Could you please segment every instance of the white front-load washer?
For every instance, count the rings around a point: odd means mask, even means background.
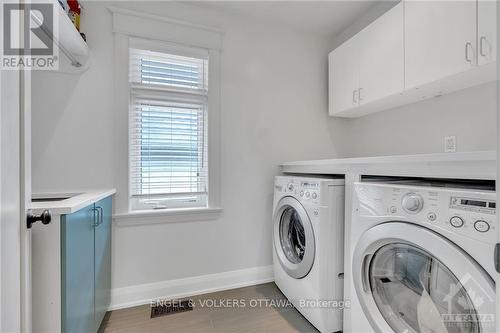
[[[297,310],[322,333],[338,332],[342,330],[343,289],[343,262],[344,184],[344,180],[340,179],[284,176],[275,177],[273,213],[273,239],[274,243],[273,260],[275,283]]]
[[[350,271],[346,273],[346,287],[350,294],[351,301],[349,331],[354,333],[383,332],[428,333],[495,332],[495,295],[493,251],[496,240],[496,204],[494,191],[411,185],[401,185],[360,182],[354,185],[352,224],[350,230],[350,248],[345,260],[350,260]]]

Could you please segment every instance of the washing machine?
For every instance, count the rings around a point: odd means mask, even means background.
[[[359,182],[354,187],[352,223],[349,236],[350,246],[346,260],[350,260],[350,271],[345,277],[351,300],[349,332],[358,333],[419,332],[452,333],[475,332],[495,332],[495,272],[493,256],[496,239],[496,203],[494,190],[462,188],[457,188],[452,185],[438,186]]]
[[[273,261],[275,282],[278,287],[299,312],[322,333],[342,331],[343,287],[343,257],[344,217],[344,179],[279,176],[275,178],[273,212],[273,240],[274,244]]]

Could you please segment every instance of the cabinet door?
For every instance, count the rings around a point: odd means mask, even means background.
[[[478,0],[478,64],[481,65],[496,61],[496,10],[497,2],[490,0]]]
[[[476,33],[476,1],[467,0],[457,1],[430,1],[408,0],[404,2],[405,8],[405,64],[406,74],[405,87],[408,89],[432,82],[445,77],[465,71],[475,65]]]
[[[404,51],[403,4],[401,2],[366,28],[359,34],[360,56],[360,72],[359,70],[360,84],[359,99],[361,104],[369,102],[402,92],[404,89]]]
[[[112,198],[109,197],[95,203],[96,210],[98,211],[95,230],[95,316],[95,320],[96,332],[99,327],[105,314],[108,309],[110,302],[111,274],[111,234],[112,212]]]
[[[352,108],[358,105],[359,71],[359,48],[357,35],[347,41],[329,54],[329,111],[330,115],[334,115],[339,112]]]
[[[86,333],[94,331],[94,221],[94,204],[71,214],[62,216],[61,221],[61,247],[62,265],[61,269],[62,273],[62,327],[64,333]]]

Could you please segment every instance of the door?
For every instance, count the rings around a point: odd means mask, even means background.
[[[332,115],[352,108],[358,105],[359,101],[358,97],[359,81],[359,45],[357,36],[348,40],[329,54],[329,114]]]
[[[285,197],[278,202],[274,218],[274,245],[276,253],[282,267],[287,273],[291,277],[298,279],[305,277],[309,272],[313,266],[315,255],[315,241],[312,224],[303,206],[294,197]]]
[[[1,277],[0,332],[19,332],[21,328],[21,246],[21,222],[23,218],[21,211],[21,205],[22,189],[20,183],[20,170],[21,150],[19,137],[21,132],[20,115],[21,106],[20,101],[21,92],[19,88],[20,80],[20,73],[16,71],[0,71],[1,106],[0,133],[1,188],[0,203],[1,214],[0,223],[0,231]]]
[[[478,0],[478,64],[481,65],[496,61],[496,11],[497,1],[489,0]]]
[[[500,117],[498,116],[500,113],[500,84],[496,83],[496,96],[497,98],[496,103],[497,115],[496,119],[497,141],[497,146],[500,147]],[[496,267],[497,269],[496,279],[497,299],[497,318],[500,318],[500,267]],[[496,179],[500,179],[500,164],[498,161],[500,161],[500,150],[497,148],[497,172]],[[496,66],[496,73],[497,81],[500,77],[500,66]],[[500,228],[497,228],[497,243],[500,243]],[[500,34],[496,34],[496,45],[500,45]],[[500,6],[496,7],[497,18],[500,18]],[[496,217],[497,225],[500,225],[500,214],[497,214]],[[496,63],[500,62],[500,57],[498,52],[496,52]],[[500,191],[496,191],[497,195],[497,202],[500,202]],[[496,22],[497,31],[500,27],[500,22],[498,21]]]
[[[376,332],[445,332],[454,333],[477,332],[495,332],[495,289],[493,280],[473,259],[452,243],[430,230],[403,222],[390,222],[374,227],[363,234],[356,246],[353,261],[353,276],[356,293],[367,317]]]
[[[109,197],[95,203],[97,218],[95,225],[95,320],[96,332],[99,327],[110,304],[111,272],[111,234],[112,212],[112,198]]]
[[[474,66],[476,62],[475,56],[476,44],[476,0],[452,1],[414,1],[410,0],[404,2],[405,22],[405,68],[406,72],[405,85],[406,89],[417,87],[467,70]]]
[[[95,327],[94,312],[95,301],[94,296],[94,223],[97,213],[93,204],[74,213],[61,216],[62,254],[61,252],[62,270],[62,322],[63,332],[70,333],[85,333],[94,331]]]
[[[31,166],[30,161],[31,148],[30,123],[31,119],[30,100],[30,72],[26,70],[0,70],[0,185],[0,271],[1,275],[0,284],[0,332],[31,332],[31,290],[30,233],[26,227],[26,214],[31,201]],[[22,28],[22,14],[19,18],[19,32]]]
[[[404,52],[403,3],[400,3],[393,8],[366,28],[359,35],[360,43],[360,65],[359,76],[360,80],[359,89],[359,97],[360,104],[366,103],[399,93],[404,90]]]

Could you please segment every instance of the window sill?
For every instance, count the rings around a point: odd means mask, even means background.
[[[189,222],[213,220],[218,218],[222,212],[222,208],[186,208],[182,209],[149,210],[118,214],[114,214],[113,217],[114,225],[119,227],[130,226],[139,226],[159,224],[182,222]]]

